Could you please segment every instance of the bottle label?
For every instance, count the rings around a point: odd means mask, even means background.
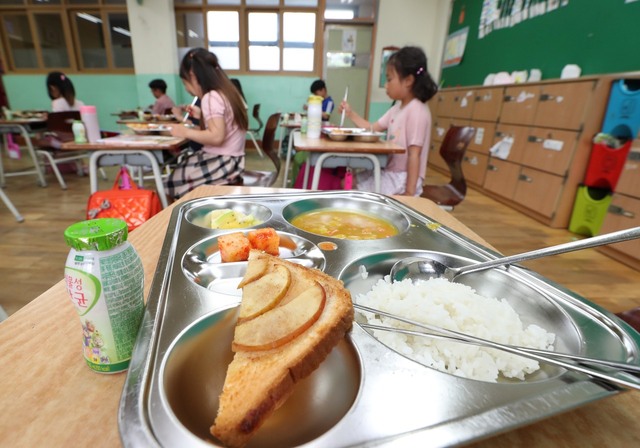
[[[132,246],[128,246],[123,250],[104,256],[93,254],[86,255],[72,250],[65,269],[65,279],[67,290],[81,320],[83,337],[82,338],[84,358],[91,369],[99,372],[112,373],[127,370],[144,309],[143,294],[144,273],[140,259]]]

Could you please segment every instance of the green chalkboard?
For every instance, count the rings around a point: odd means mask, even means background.
[[[510,28],[497,29],[482,38],[477,37],[483,0],[454,0],[453,5],[449,34],[468,26],[470,31],[461,65],[443,69],[441,78],[445,87],[472,85],[481,85],[488,74],[503,71],[510,72],[537,68],[541,70],[543,79],[558,79],[565,64],[576,64],[581,67],[583,75],[636,71],[640,70],[640,1],[627,3],[623,0],[570,0],[567,4],[545,14],[525,20]]]

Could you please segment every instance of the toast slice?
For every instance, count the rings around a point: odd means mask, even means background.
[[[228,368],[222,392],[220,396],[218,413],[210,432],[227,447],[243,447],[267,418],[287,400],[297,382],[311,374],[321,363],[351,328],[353,320],[353,310],[350,293],[340,281],[316,269],[311,269],[252,249],[246,273],[239,286],[244,290],[233,342],[234,357]]]

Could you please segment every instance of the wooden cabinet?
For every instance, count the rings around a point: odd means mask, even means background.
[[[528,125],[533,124],[540,93],[540,86],[534,85],[529,86],[525,85],[514,87],[507,87],[504,91],[502,109],[499,120],[502,123]]]
[[[640,139],[635,139],[624,168],[617,183],[616,190],[612,197],[612,200],[600,231],[601,234],[640,226]],[[635,268],[640,270],[640,239],[602,247],[598,250]]]
[[[527,134],[526,142],[524,142],[524,148],[522,160],[522,164],[562,176],[566,174],[573,156],[577,140],[578,133],[574,131],[568,131],[539,128],[529,128]]]
[[[452,91],[452,96],[450,100],[451,114],[452,117],[467,119],[471,118],[473,111],[475,96],[474,90],[466,89]]]
[[[500,114],[503,98],[502,88],[486,88],[484,89],[478,89],[475,94],[474,105],[472,116],[473,120],[481,121],[496,122]]]
[[[496,123],[476,121],[472,121],[468,124],[474,127],[476,131],[474,136],[469,145],[468,150],[478,153],[488,155],[496,134]]]
[[[528,138],[529,128],[522,126],[503,124],[499,123],[496,127],[495,138],[495,142],[504,141],[510,148],[508,154],[495,156],[498,158],[508,160],[514,163],[522,163],[524,156],[525,146]]]
[[[484,190],[491,192],[500,197],[512,200],[518,183],[518,179],[521,170],[521,166],[517,164],[495,158],[491,158],[488,162],[486,175],[484,183]]]
[[[483,185],[484,183],[489,157],[488,155],[469,151],[464,157],[462,162],[463,172],[467,181],[472,184],[477,185]]]
[[[438,167],[440,170],[448,172],[449,169],[447,164],[441,156],[439,152],[441,143],[439,142],[432,142],[429,148],[428,164]]]
[[[518,176],[518,180],[513,197],[514,201],[529,209],[534,210],[539,214],[550,219],[553,217],[559,200],[564,178],[527,167],[522,167]]]
[[[600,131],[611,84],[615,78],[611,76],[594,77],[571,80],[559,80],[517,85],[444,89],[438,95],[442,98],[435,121],[439,129],[436,133],[444,134],[448,126],[466,122],[476,128],[476,137],[469,146],[463,165],[463,171],[470,185],[551,227],[564,228],[568,227],[578,186],[583,181],[590,154],[592,137]],[[430,159],[435,169],[444,170],[435,160]],[[492,147],[498,150],[492,154]]]
[[[579,82],[556,84],[550,84],[541,86],[535,113],[534,125],[543,127],[578,130],[584,121],[586,114],[590,112],[587,107],[590,102],[591,94],[595,87],[595,83],[591,81]]]

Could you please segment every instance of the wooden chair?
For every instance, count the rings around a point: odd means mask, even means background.
[[[280,120],[280,113],[273,113],[268,119],[264,131],[262,139],[262,148],[266,155],[270,158],[274,165],[276,171],[245,171],[242,176],[244,186],[259,186],[268,187],[273,185],[278,178],[281,167],[281,163],[275,143],[275,136]]]
[[[451,176],[451,180],[448,184],[440,185],[425,185],[421,196],[432,200],[443,208],[451,210],[465,198],[467,187],[462,168],[462,161],[467,148],[475,133],[475,128],[469,127],[451,126],[448,130],[442,143],[440,149],[439,154],[446,162],[449,168]]]
[[[260,104],[255,104],[253,108],[253,112],[252,114],[258,125],[257,127],[247,129],[247,134],[251,139],[254,145],[260,156],[260,157],[264,157],[264,149],[261,149],[257,142],[256,136],[258,136],[260,132],[264,125],[260,117]]]
[[[624,311],[622,312],[616,313],[616,316],[620,318],[628,324],[637,331],[640,332],[640,307],[638,307],[633,309]]]
[[[75,161],[78,175],[84,175],[83,166],[80,160],[89,158],[89,153],[82,151],[60,151],[60,146],[63,142],[72,141],[73,137],[72,125],[73,121],[81,119],[80,113],[76,111],[68,111],[64,112],[54,112],[48,113],[46,125],[47,130],[40,138],[36,140],[36,153],[49,164],[62,189],[66,190],[67,186],[57,165]]]

